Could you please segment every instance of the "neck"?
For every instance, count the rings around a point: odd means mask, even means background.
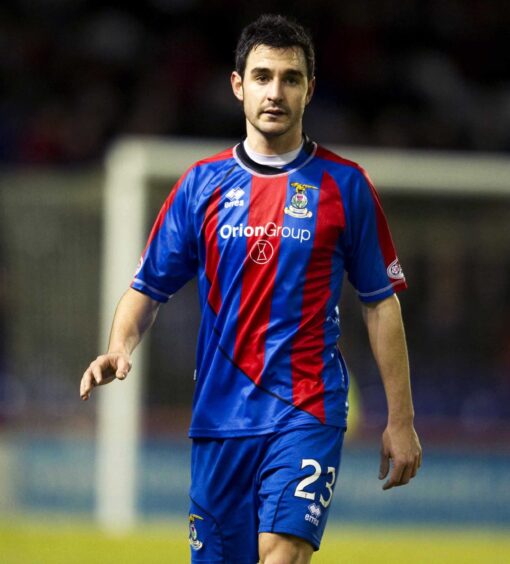
[[[278,155],[290,152],[297,149],[301,145],[303,136],[301,123],[299,127],[278,136],[270,136],[266,135],[255,128],[247,121],[246,126],[247,135],[246,139],[249,146],[253,151],[263,155]]]

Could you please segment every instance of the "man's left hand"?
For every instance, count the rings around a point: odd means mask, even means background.
[[[391,474],[383,486],[383,490],[387,490],[394,487],[408,484],[411,479],[415,477],[422,461],[422,451],[419,439],[412,424],[391,424],[389,423],[382,436],[381,456],[379,475],[381,481]],[[390,459],[392,461],[390,474]]]

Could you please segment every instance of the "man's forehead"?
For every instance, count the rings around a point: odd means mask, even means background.
[[[249,52],[246,63],[246,71],[249,72],[253,68],[270,68],[278,66],[283,66],[301,71],[305,76],[307,71],[305,56],[302,48],[297,46],[293,47],[277,48],[262,44],[256,46]]]

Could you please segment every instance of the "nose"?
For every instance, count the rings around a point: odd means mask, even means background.
[[[267,95],[268,100],[275,102],[281,102],[283,98],[282,83],[277,77],[270,82],[268,90]]]

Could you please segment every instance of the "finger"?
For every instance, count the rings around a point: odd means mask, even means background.
[[[103,375],[102,370],[100,365],[96,363],[93,363],[90,368],[93,378],[95,382],[95,385],[100,385],[104,383],[103,380]]]
[[[421,466],[422,462],[422,455],[421,450],[418,456],[417,456],[414,464],[412,477],[415,477],[417,473]]]
[[[92,390],[94,386],[93,381],[94,381],[90,369],[88,369],[84,374],[81,380],[80,385],[80,395],[83,400],[89,399]]]
[[[405,468],[403,464],[395,464],[391,473],[390,477],[383,486],[383,490],[387,490],[399,485]]]
[[[90,390],[86,389],[84,384],[81,384],[80,389],[80,398],[84,401],[88,400],[90,396]]]
[[[131,363],[128,361],[123,357],[119,357],[117,364],[117,368],[115,376],[117,378],[122,380],[125,379],[127,375],[131,368]]]
[[[420,466],[420,462],[419,457],[416,457],[416,458],[413,465],[411,474],[411,478],[414,478],[417,474],[418,470]]]
[[[409,464],[407,465],[406,465],[402,474],[400,481],[396,486],[402,486],[408,484],[412,477],[412,475],[414,468],[414,464]]]
[[[379,473],[379,479],[381,480],[385,478],[388,474],[390,467],[389,455],[381,451],[381,455]]]
[[[103,385],[107,384],[111,382],[115,379],[115,376],[108,367],[102,367],[102,365],[96,362],[91,365],[90,370],[92,371],[93,379],[92,385]]]

